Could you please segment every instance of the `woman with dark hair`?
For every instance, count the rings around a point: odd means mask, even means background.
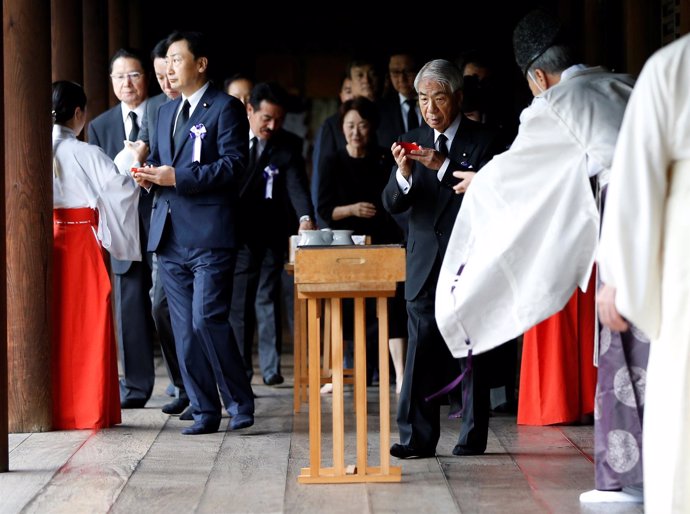
[[[121,422],[116,353],[110,299],[111,285],[104,259],[103,248],[119,259],[141,260],[138,226],[138,187],[128,175],[120,174],[114,163],[99,147],[87,144],[76,139],[85,126],[86,97],[81,86],[73,82],[59,81],[52,84],[53,146],[53,211],[54,227],[52,322],[53,326],[53,429],[100,429]]]
[[[384,208],[382,202],[382,191],[387,183],[393,163],[391,153],[376,145],[376,131],[379,119],[377,107],[372,101],[360,96],[343,103],[340,109],[341,126],[346,140],[346,147],[325,159],[320,182],[317,206],[319,215],[331,229],[351,229],[356,234],[369,235],[373,244],[394,244],[403,242],[403,234],[398,224]],[[407,336],[405,306],[401,293],[390,301],[389,343],[396,376],[396,392],[402,387],[404,343]],[[368,376],[369,382],[377,361],[377,344],[375,332],[370,333],[377,328],[375,310],[368,307],[367,319],[373,321],[367,329],[368,335],[367,340],[374,339],[367,346]],[[344,337],[348,339],[347,332]]]

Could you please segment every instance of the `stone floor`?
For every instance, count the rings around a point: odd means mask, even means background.
[[[402,482],[391,484],[299,484],[296,479],[302,467],[308,466],[308,408],[293,416],[290,361],[284,367],[287,380],[282,386],[268,387],[256,381],[257,408],[256,425],[244,431],[229,432],[225,418],[218,433],[199,436],[182,436],[179,431],[189,424],[159,411],[168,398],[163,393],[167,380],[160,366],[155,393],[145,409],[123,411],[123,424],[100,432],[67,431],[10,435],[10,472],[0,475],[0,513],[321,513],[490,513],[583,512],[642,513],[642,506],[603,504],[593,507],[580,507],[578,493],[593,488],[592,427],[518,427],[513,416],[493,416],[487,454],[476,457],[454,457],[451,453],[457,434],[457,420],[443,420],[444,427],[436,458],[401,461],[392,458],[392,465],[402,464]],[[376,389],[369,389],[369,430],[378,426]],[[346,429],[346,451],[354,451],[354,425],[348,422]],[[324,423],[323,465],[329,465],[328,424]],[[370,431],[368,455],[378,456],[378,436]],[[391,413],[392,441],[397,442],[395,414]],[[329,413],[330,398],[323,396],[323,412]],[[351,392],[346,392],[346,410],[352,406]]]

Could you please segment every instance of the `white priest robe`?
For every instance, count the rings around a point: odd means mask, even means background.
[[[436,317],[439,328],[454,357],[465,357],[470,349],[476,354],[487,351],[513,338],[563,308],[577,286],[585,290],[591,273],[599,231],[599,214],[587,171],[595,168],[603,181],[610,167],[618,131],[634,80],[630,76],[611,73],[597,66],[562,74],[561,81],[541,94],[523,111],[518,135],[509,150],[493,158],[475,177],[464,198],[442,265],[436,295]]]
[[[97,236],[103,247],[115,258],[123,260],[141,261],[138,214],[139,188],[129,174],[117,168],[111,159],[98,147],[79,141],[72,130],[64,126],[55,124],[52,133],[54,156],[53,208],[80,208],[87,207],[98,210],[99,218]]]
[[[619,312],[652,338],[646,380],[643,449],[645,512],[656,513],[690,513],[690,346],[690,97],[690,36],[686,36],[657,52],[646,64],[641,73],[624,119],[613,163],[598,258],[601,279],[616,288],[616,306]]]

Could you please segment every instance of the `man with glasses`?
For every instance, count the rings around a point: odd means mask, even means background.
[[[416,128],[423,122],[419,108],[414,84],[414,80],[419,68],[413,55],[402,52],[391,54],[389,59],[388,72],[393,90],[390,95],[383,99],[381,103],[381,117],[377,135],[379,145],[385,148],[390,148],[400,135]]]
[[[139,262],[125,261],[111,258],[111,267],[115,277],[113,288],[116,311],[116,328],[124,376],[120,381],[121,408],[143,408],[151,395],[155,378],[153,355],[154,326],[149,291],[152,285],[151,264],[151,255],[145,251],[151,211],[152,198],[142,194],[139,202],[140,234],[143,260]],[[88,128],[88,142],[100,147],[114,160],[130,142],[140,140],[139,132],[146,110],[148,83],[143,57],[132,49],[119,49],[112,58],[110,65],[111,82],[118,104],[91,121]]]

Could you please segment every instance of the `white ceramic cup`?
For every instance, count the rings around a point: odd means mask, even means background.
[[[333,236],[332,245],[354,245],[354,242],[352,238],[353,230],[332,230]]]

